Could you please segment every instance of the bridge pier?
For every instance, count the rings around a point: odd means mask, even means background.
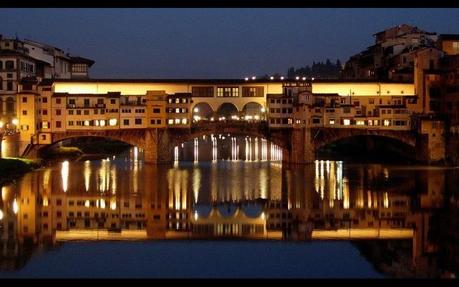
[[[147,163],[159,164],[164,163],[171,163],[173,159],[172,158],[172,151],[173,147],[171,146],[170,133],[167,129],[145,129],[144,152],[144,162]]]
[[[299,128],[297,129],[292,129],[290,136],[290,151],[283,152],[288,154],[287,158],[289,163],[294,164],[304,164],[313,163],[315,159],[315,147],[314,143],[312,139],[311,130],[310,128]]]

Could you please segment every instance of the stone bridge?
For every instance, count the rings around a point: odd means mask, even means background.
[[[284,162],[298,164],[314,162],[317,149],[344,138],[359,136],[377,136],[395,139],[415,149],[418,154],[427,154],[425,138],[411,131],[358,128],[275,128],[270,128],[266,122],[247,122],[232,120],[228,121],[203,122],[194,123],[190,128],[163,128],[129,129],[87,130],[70,131],[59,133],[53,133],[52,140],[53,144],[69,138],[80,137],[103,137],[122,141],[138,147],[144,150],[145,162],[158,163],[170,163],[173,159],[173,151],[174,147],[198,137],[222,134],[229,134],[238,136],[250,136],[264,138],[282,148]],[[422,156],[418,159],[422,160]]]

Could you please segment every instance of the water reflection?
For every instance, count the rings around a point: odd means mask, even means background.
[[[263,160],[267,154],[263,150],[276,149],[259,140],[259,161],[179,162],[173,166],[144,165],[140,159],[142,151],[134,149],[125,155],[100,161],[68,162],[27,174],[17,184],[2,187],[0,205],[1,269],[17,269],[27,262],[26,246],[36,246],[72,240],[134,240],[187,238],[240,237],[247,239],[310,240],[352,240],[357,248],[381,271],[396,276],[401,268],[405,271],[404,276],[440,276],[447,271],[458,273],[457,243],[450,238],[457,238],[458,198],[456,170],[434,169],[414,169],[376,165],[348,165],[342,162],[317,161],[311,166],[289,167]],[[381,254],[398,250],[391,259],[376,257],[375,249]],[[258,158],[255,153],[250,157],[251,149],[239,152],[249,155],[248,159]],[[235,152],[241,143],[230,139]],[[250,143],[250,137],[241,142]]]

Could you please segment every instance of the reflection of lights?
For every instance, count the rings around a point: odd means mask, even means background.
[[[115,210],[116,208],[116,200],[112,199],[111,203],[110,204],[110,208],[111,210]]]
[[[18,199],[14,199],[13,204],[13,210],[14,214],[17,214],[19,210],[19,206],[17,200]]]
[[[91,169],[90,165],[90,161],[88,160],[86,160],[84,164],[84,177],[85,189],[87,193],[89,191],[90,181]]]
[[[198,218],[198,213],[196,210],[194,213],[194,219],[197,220]]]
[[[349,185],[348,180],[345,176],[343,179],[343,205],[344,209],[349,209],[350,205],[349,196]]]
[[[0,128],[3,128],[3,124],[4,125],[3,121],[0,121]]]
[[[384,208],[388,208],[389,207],[389,203],[388,194],[387,192],[384,192],[383,205]]]
[[[62,184],[62,188],[64,192],[66,192],[68,188],[68,184],[69,168],[69,162],[67,161],[63,161],[65,162],[62,162],[61,172]]]
[[[263,219],[265,219],[265,214],[263,211],[261,214],[261,219],[265,220]]]

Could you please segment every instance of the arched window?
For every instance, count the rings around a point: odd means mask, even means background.
[[[15,112],[15,106],[14,99],[12,97],[8,97],[6,101],[6,112],[9,114],[11,114]]]

